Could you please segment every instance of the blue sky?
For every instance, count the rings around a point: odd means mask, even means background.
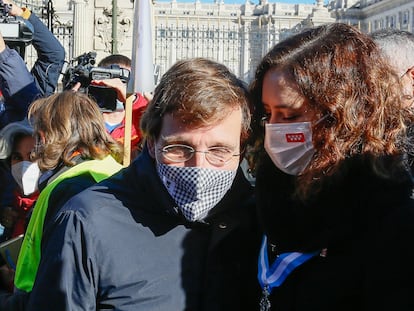
[[[272,2],[270,3],[274,2],[285,3],[296,4],[300,3],[307,4],[315,4],[316,2],[316,0],[272,0],[268,2]],[[257,1],[252,1],[255,2]]]
[[[270,3],[278,2],[281,3],[300,4],[298,3],[305,4],[315,4],[316,2],[316,0],[269,0]],[[225,3],[230,4],[240,3],[240,4],[245,2],[245,0],[224,0]],[[212,3],[215,1],[213,0],[199,0],[203,3]],[[177,2],[194,2],[194,0],[177,0]],[[250,0],[254,3],[258,3],[260,1],[258,0]],[[326,0],[323,2],[327,3],[327,1]],[[163,0],[161,1],[165,1],[167,0]]]

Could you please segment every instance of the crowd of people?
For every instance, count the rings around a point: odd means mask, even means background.
[[[214,60],[203,58],[181,59],[163,75],[150,98],[132,93],[131,164],[122,166],[125,123],[126,82],[118,78],[90,81],[92,85],[113,89],[117,97],[114,110],[102,110],[96,101],[75,86],[69,90],[56,91],[65,55],[61,45],[34,13],[7,0],[2,0],[11,7],[11,14],[22,17],[33,29],[33,43],[39,58],[30,72],[18,53],[7,46],[0,34],[0,87],[4,101],[0,110],[0,240],[5,241],[24,234],[16,266],[0,255],[0,310],[258,310],[262,311],[413,310],[414,252],[410,246],[414,239],[413,162],[414,34],[398,30],[382,30],[366,35],[355,27],[340,23],[307,28],[275,45],[262,59],[249,86],[235,76],[226,66]],[[130,58],[116,54],[102,59],[98,66],[132,70]],[[246,179],[246,165],[254,180]]]

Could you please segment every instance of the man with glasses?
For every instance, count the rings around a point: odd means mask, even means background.
[[[246,90],[243,85],[225,66],[209,60],[198,58],[178,62],[163,76],[141,120],[141,127],[146,143],[141,155],[129,166],[113,177],[75,196],[60,209],[51,222],[45,225],[41,261],[27,310],[101,310],[106,309],[127,310],[253,310],[257,307],[258,287],[256,267],[259,244],[252,190],[239,166],[250,125],[250,114]]]

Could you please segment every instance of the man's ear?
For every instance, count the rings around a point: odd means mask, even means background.
[[[148,150],[149,153],[151,157],[155,159],[155,141],[153,139],[147,138],[146,141],[147,146]]]

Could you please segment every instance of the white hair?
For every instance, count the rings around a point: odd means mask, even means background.
[[[388,60],[390,64],[396,71],[400,77],[404,75],[410,68],[414,67],[414,34],[410,32],[401,30],[393,29],[383,29],[371,33],[371,37],[379,47],[385,56]]]

